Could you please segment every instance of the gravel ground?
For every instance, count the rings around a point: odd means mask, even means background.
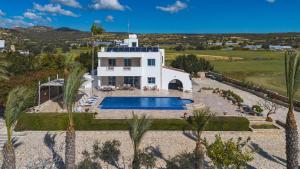
[[[250,136],[251,138],[250,146],[256,148],[257,152],[255,153],[253,161],[249,163],[249,168],[274,169],[285,168],[285,146],[284,131],[278,132],[206,132],[202,135],[210,141],[214,139],[214,134],[220,134],[225,139],[242,137],[245,139]],[[18,169],[23,169],[28,168],[29,165],[37,165],[35,162],[39,160],[47,160],[52,161],[53,157],[59,157],[64,158],[64,144],[65,132],[50,132],[51,135],[56,134],[54,147],[48,146],[44,143],[46,132],[26,132],[27,134],[18,139],[19,146],[16,148],[17,166]],[[172,157],[181,152],[192,152],[195,146],[193,141],[181,132],[160,131],[152,132],[153,131],[146,133],[141,146],[142,148],[150,146],[160,151],[165,159]],[[82,158],[81,152],[86,149],[91,151],[93,143],[97,141],[102,142],[108,140],[117,139],[122,143],[121,148],[122,158],[120,161],[121,164],[125,163],[127,169],[132,157],[132,147],[130,139],[127,132],[123,131],[97,131],[84,132],[77,132],[76,148],[76,161],[79,162]],[[211,108],[212,111],[219,112],[226,111],[235,113],[235,107],[229,104],[225,104],[221,98],[205,92],[201,94],[196,92],[201,87],[211,87],[232,90],[243,98],[245,103],[251,106],[257,103],[260,99],[259,97],[213,80],[205,79],[207,80],[194,80],[199,84],[195,85],[193,98],[201,101]],[[276,114],[271,116],[275,119],[285,120],[287,109],[283,107]],[[160,158],[157,162],[157,168],[165,166],[165,161]],[[300,123],[300,116],[298,112],[295,112],[298,124]],[[108,164],[102,164],[103,168],[117,168],[110,166],[106,167]]]
[[[251,136],[251,141],[248,145],[256,148],[257,152],[254,156],[254,160],[249,164],[249,168],[259,168],[263,169],[270,168],[274,169],[285,168],[284,135],[282,132],[270,133],[237,132],[204,132],[203,137],[206,137],[211,142],[214,138],[215,134],[220,134],[225,139],[241,137],[245,139]],[[36,161],[41,160],[52,160],[56,153],[63,159],[64,157],[64,144],[65,132],[50,132],[49,135],[56,135],[54,146],[47,146],[44,141],[46,132],[29,132],[26,136],[22,137],[17,141],[21,145],[16,148],[17,166],[18,169],[24,169],[33,164],[37,166]],[[160,151],[164,159],[168,159],[181,152],[189,152],[193,151],[195,144],[193,140],[189,138],[182,132],[176,131],[172,132],[168,131],[158,131],[154,132],[150,131],[146,135],[143,140],[141,146],[143,148],[151,146],[153,148]],[[76,161],[79,162],[82,158],[81,152],[85,149],[91,151],[93,143],[97,141],[101,143],[107,140],[118,139],[121,143],[121,148],[122,157],[120,161],[121,164],[126,164],[127,168],[132,158],[132,145],[128,133],[124,131],[98,131],[100,132],[91,131],[89,132],[76,132],[77,136],[76,143]],[[157,164],[157,168],[165,166],[165,162],[162,158],[158,158]],[[107,164],[102,163],[102,167],[106,168]],[[112,169],[116,167],[111,166],[107,167]]]

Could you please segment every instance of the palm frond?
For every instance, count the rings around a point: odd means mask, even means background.
[[[285,53],[285,80],[286,84],[287,96],[289,99],[289,103],[292,103],[294,98],[294,96],[299,86],[299,63],[300,65],[299,58],[299,52],[295,50],[290,50]]]
[[[150,127],[152,123],[153,122],[144,115],[140,118],[136,115],[133,112],[132,117],[132,118],[129,122],[129,134],[131,139],[133,143],[136,148],[138,147],[144,135],[148,130]]]
[[[64,89],[64,103],[67,108],[68,112],[70,113],[72,112],[72,108],[75,103],[77,94],[79,89],[83,82],[84,82],[82,78],[85,72],[86,71],[79,66],[77,66],[72,69],[67,78],[66,80],[65,78]]]
[[[20,116],[22,112],[26,109],[27,103],[31,100],[28,100],[32,97],[31,92],[28,88],[22,87],[18,87],[10,91],[6,104],[5,111],[4,115],[7,128],[11,128],[16,122]]]
[[[198,139],[200,139],[201,133],[203,131],[204,131],[206,126],[213,115],[208,109],[203,109],[205,110],[200,109],[198,110],[194,110],[193,113],[193,117],[187,121],[192,125],[193,132],[194,131],[196,134]]]

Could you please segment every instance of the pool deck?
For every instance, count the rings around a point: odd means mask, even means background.
[[[135,89],[137,90],[120,90],[105,92],[94,90],[93,95],[100,96],[96,103],[92,106],[87,106],[82,108],[88,112],[97,112],[96,119],[122,119],[131,118],[133,112],[138,115],[145,115],[151,118],[158,119],[179,119],[183,117],[186,112],[187,117],[192,114],[192,109],[203,108],[209,108],[216,115],[222,116],[226,111],[228,116],[245,116],[240,113],[236,106],[228,102],[228,101],[217,95],[212,93],[212,91],[208,90],[202,90],[201,92],[197,92],[200,88],[206,86],[202,84],[202,80],[197,80],[197,79],[193,81],[193,92],[184,92],[172,90],[168,91],[146,91]],[[188,110],[124,110],[102,109],[97,108],[102,101],[106,96],[118,96],[120,97],[125,96],[148,97],[180,97],[183,99],[190,99],[194,101],[194,103],[186,105]],[[62,99],[58,100],[50,100],[46,102],[41,105],[36,107],[37,112],[41,113],[46,112],[67,112],[62,107]],[[85,91],[85,93],[89,93],[90,96],[92,91]]]
[[[95,105],[91,107],[91,111],[93,112],[97,112],[96,118],[101,119],[122,119],[131,118],[133,112],[138,115],[145,115],[149,117],[150,118],[160,119],[165,118],[181,118],[185,112],[189,114],[192,112],[189,110],[132,110],[126,109],[128,110],[122,109],[124,110],[103,109],[99,109],[98,107],[99,105],[105,97],[110,96],[132,96],[153,97],[180,97],[184,99],[192,99],[193,101],[193,95],[192,93],[188,93],[177,91],[153,91],[133,90],[129,91],[125,90],[116,90],[118,91],[106,92],[98,92],[98,90],[96,95],[100,97],[98,101]]]

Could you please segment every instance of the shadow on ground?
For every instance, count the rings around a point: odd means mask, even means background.
[[[252,143],[248,146],[252,149],[258,154],[263,157],[269,160],[279,164],[283,166],[284,167],[286,167],[286,160],[276,156],[270,154],[261,147],[260,148],[259,144],[252,142],[250,142]]]
[[[46,133],[44,137],[44,143],[50,150],[52,154],[52,159],[56,168],[59,169],[64,169],[65,167],[64,161],[63,160],[61,156],[56,152],[55,147],[55,143],[56,145],[55,139],[57,135],[56,134],[52,134],[52,135],[48,133]]]

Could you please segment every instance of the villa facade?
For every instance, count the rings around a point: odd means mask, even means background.
[[[179,69],[169,68],[165,66],[165,50],[158,47],[139,47],[137,35],[129,35],[129,38],[124,40],[121,46],[112,48],[101,48],[101,50],[98,54],[98,60],[97,75],[98,85],[101,89],[101,87],[109,86],[117,88],[130,87],[147,90],[149,89],[153,90],[154,89],[160,90],[177,89],[185,91],[192,91],[192,83],[189,74]]]

